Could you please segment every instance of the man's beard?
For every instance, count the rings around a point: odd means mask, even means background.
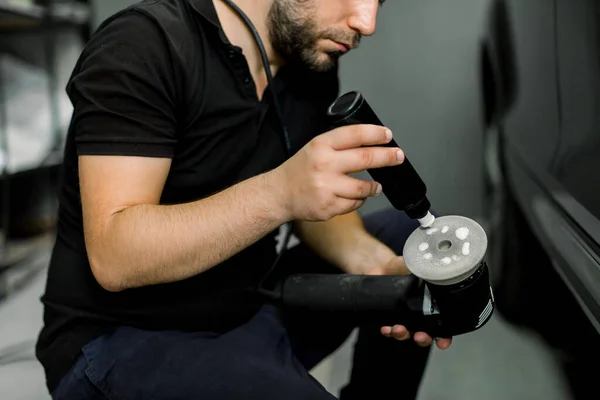
[[[330,39],[339,43],[348,43],[355,47],[359,45],[360,35],[354,32],[350,34],[346,31],[332,30],[320,31],[316,24],[315,11],[311,6],[314,0],[274,0],[269,13],[268,21],[270,40],[275,51],[289,64],[296,64],[318,72],[327,71],[337,66],[338,60],[344,53],[340,51],[328,51],[325,57],[322,51],[318,51],[317,42],[321,39]]]

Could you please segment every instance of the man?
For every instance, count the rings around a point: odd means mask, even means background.
[[[337,58],[358,44],[360,37],[374,34],[378,0],[237,0],[237,5],[249,16],[264,42],[274,80],[270,89],[255,39],[234,9],[221,0],[146,0],[106,20],[83,51],[67,88],[75,109],[66,145],[58,231],[45,293],[45,325],[38,340],[37,355],[46,370],[48,388],[55,399],[333,399],[307,372],[342,343],[358,322],[349,316],[316,314],[277,308],[256,290],[276,258],[276,230],[290,221],[302,243],[285,253],[275,271],[280,275],[297,271],[368,274],[407,274],[401,255],[403,242],[416,226],[399,212],[389,211],[362,218],[356,212],[366,199],[382,192],[379,184],[348,176],[354,172],[402,163],[403,151],[375,145],[389,142],[390,130],[370,125],[328,130],[324,118],[327,106],[338,96]],[[415,398],[433,339],[423,332],[411,333],[393,322],[363,323],[357,340],[351,382],[342,392],[341,399],[356,399],[376,395],[394,399]],[[288,158],[272,93],[280,104],[293,155]],[[439,339],[438,346],[447,349],[451,339]]]

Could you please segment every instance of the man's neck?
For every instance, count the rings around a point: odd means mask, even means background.
[[[254,79],[260,97],[267,85],[267,80],[259,48],[251,32],[241,17],[222,0],[213,0],[222,28],[230,42],[235,45],[241,47],[249,65],[250,71]],[[265,48],[273,76],[283,64],[280,56],[275,52],[269,39],[269,33],[267,23],[269,10],[273,0],[232,0],[236,5],[247,15],[259,34]]]

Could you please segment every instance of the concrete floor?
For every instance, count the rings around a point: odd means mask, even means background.
[[[496,315],[482,330],[455,339],[451,348],[443,352],[437,349],[433,351],[418,400],[569,400],[571,397],[556,363],[543,344],[533,335],[518,331],[508,325]],[[330,358],[314,369],[313,375],[322,382],[327,389],[335,395],[348,379],[352,339]],[[374,396],[378,395],[374,387]]]
[[[505,323],[496,315],[493,320],[478,332],[456,338],[451,348],[444,352],[437,350],[433,352],[420,395],[418,400],[533,400],[537,399],[552,400],[569,400],[570,396],[556,364],[542,343],[534,335],[516,330]],[[42,309],[39,298],[44,289],[45,275],[43,270],[30,284],[0,305],[0,358],[6,346],[25,343],[26,349],[20,362],[8,365],[0,365],[0,400],[37,400],[50,399],[44,388],[43,370],[33,358],[33,343],[42,324]],[[348,378],[352,338],[331,357],[315,368],[311,373],[332,393],[336,395]],[[48,258],[40,257],[36,262],[45,263]]]

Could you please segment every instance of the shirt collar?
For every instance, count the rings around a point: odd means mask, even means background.
[[[230,43],[223,30],[214,5],[213,0],[187,0],[191,6],[193,10],[217,29],[221,39],[226,45],[231,46],[232,44]],[[287,82],[287,78],[289,74],[288,67],[284,65],[278,72],[276,81],[280,81]],[[275,88],[277,93],[281,92],[284,85],[276,84]]]
[[[223,30],[214,5],[213,0],[187,0],[194,11],[197,13],[217,29],[220,37],[223,42],[229,45],[230,44]]]

